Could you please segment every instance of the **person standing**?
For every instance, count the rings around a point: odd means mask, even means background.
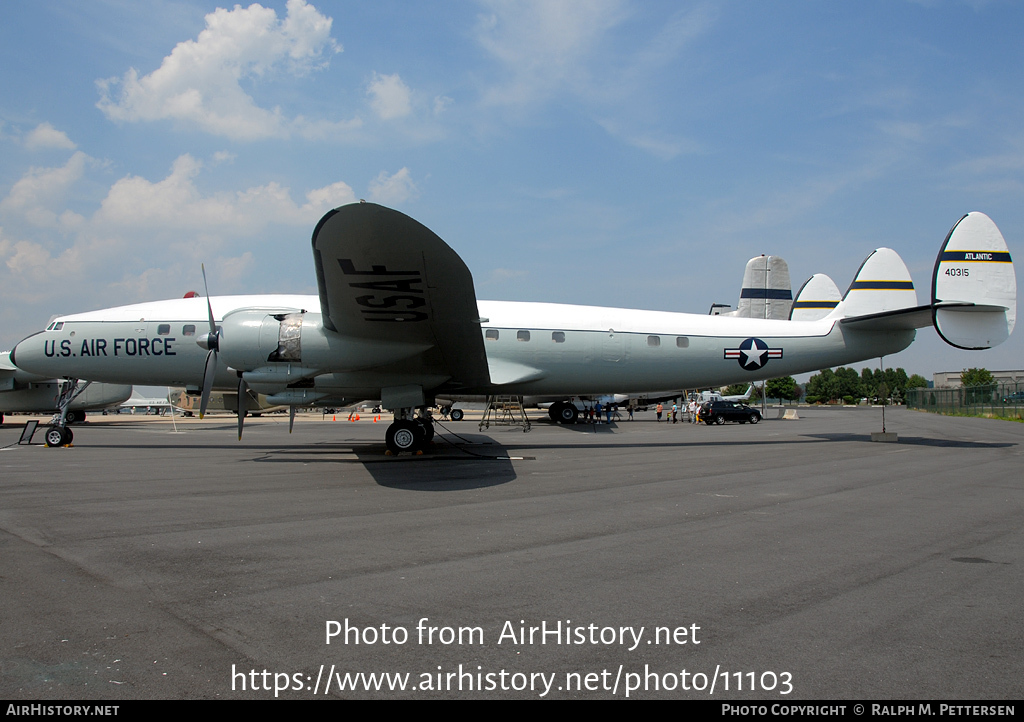
[[[656,407],[656,411],[657,421],[660,423],[662,416],[664,408],[663,409],[663,404],[659,402]]]

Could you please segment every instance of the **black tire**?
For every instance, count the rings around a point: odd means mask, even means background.
[[[416,421],[408,420],[400,420],[392,423],[388,428],[386,434],[386,443],[388,450],[395,454],[405,451],[415,451],[422,442],[424,433]]]
[[[450,419],[453,421],[461,421],[464,417],[464,411],[457,408],[455,408],[450,411]]]
[[[749,420],[751,424],[757,424],[761,419],[761,417],[759,413],[752,413]]]
[[[725,419],[723,415],[717,415],[714,419],[714,423],[718,425],[722,425],[725,423]]]
[[[565,424],[574,424],[578,421],[579,412],[575,405],[569,402],[558,402],[551,407],[549,414],[554,421]]]
[[[68,410],[65,416],[65,423],[69,425],[72,424],[76,424],[84,422],[86,415],[84,411]]]
[[[63,446],[70,442],[70,432],[64,427],[56,426],[52,426],[47,429],[45,436],[45,440],[46,446],[51,448]]]

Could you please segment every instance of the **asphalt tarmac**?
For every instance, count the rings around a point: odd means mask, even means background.
[[[7,417],[0,436],[0,699],[113,700],[164,698],[662,698],[793,701],[815,699],[1020,699],[1024,694],[1024,474],[1024,425],[996,420],[942,417],[890,408],[885,421],[900,443],[871,443],[870,432],[881,428],[880,409],[800,409],[800,419],[709,427],[655,422],[653,411],[610,426],[561,427],[539,420],[531,431],[449,422],[424,456],[384,456],[385,420],[301,417],[289,436],[286,416],[250,420],[241,443],[229,416],[188,422],[105,416],[77,428],[73,447],[17,446],[22,417]]]

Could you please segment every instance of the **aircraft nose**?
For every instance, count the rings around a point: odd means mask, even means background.
[[[41,335],[41,331],[28,337],[19,342],[11,351],[9,356],[10,360],[14,365],[23,370],[32,373],[36,373],[39,365],[45,357],[43,353]]]

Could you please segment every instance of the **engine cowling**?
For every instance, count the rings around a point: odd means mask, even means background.
[[[292,309],[242,309],[227,314],[222,322],[218,340],[220,359],[231,368],[244,373],[246,380],[252,383],[280,383],[287,385],[319,374],[356,371],[391,363],[421,352],[427,347],[423,345],[342,336],[324,328],[321,314]]]

